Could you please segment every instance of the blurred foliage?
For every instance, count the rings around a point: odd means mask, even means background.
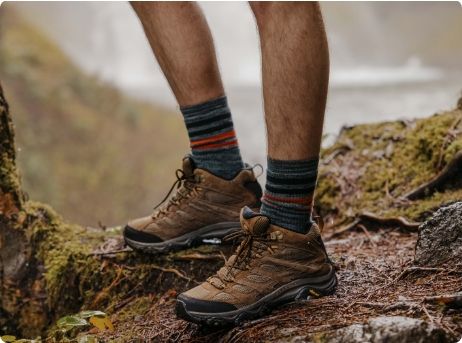
[[[7,6],[3,5],[0,11],[0,78],[9,102],[16,128],[19,164],[24,188],[31,198],[51,204],[69,220],[82,224],[95,226],[101,223],[108,225],[123,224],[130,218],[147,214],[165,191],[164,185],[174,179],[172,171],[180,165],[182,156],[187,150],[187,137],[180,117],[160,108],[128,98],[112,87],[80,71],[59,48]]]

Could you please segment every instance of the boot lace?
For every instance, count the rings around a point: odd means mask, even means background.
[[[260,236],[254,235],[246,230],[244,229],[231,234],[225,237],[224,240],[228,241],[236,239],[242,239],[242,240],[234,255],[233,254],[234,259],[232,262],[228,261],[222,269],[217,272],[214,276],[210,277],[207,281],[214,286],[220,289],[225,288],[225,283],[234,281],[236,275],[241,271],[249,270],[251,261],[256,258],[261,258],[266,253],[273,254],[278,247],[271,244],[273,241],[277,240],[277,236],[272,234],[258,235]]]
[[[190,198],[193,194],[197,194],[197,191],[201,189],[198,186],[199,178],[194,175],[186,175],[182,169],[177,169],[175,173],[177,180],[173,184],[165,197],[154,207],[154,211],[151,217],[154,219],[162,215],[166,214],[173,205],[179,205],[185,199]],[[171,194],[176,190],[175,194],[172,197]]]

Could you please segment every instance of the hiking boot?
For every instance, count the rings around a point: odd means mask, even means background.
[[[183,160],[183,168],[176,171],[177,179],[165,198],[155,209],[151,215],[130,221],[124,228],[124,237],[127,244],[134,249],[150,253],[165,253],[191,247],[212,240],[209,242],[218,242],[225,236],[240,229],[239,218],[240,209],[246,205],[256,208],[260,207],[261,188],[251,168],[245,168],[231,180],[226,180],[212,174],[205,169],[195,168],[193,160],[186,156]]]
[[[317,225],[314,223],[307,234],[300,234],[271,224],[268,217],[254,212],[248,208],[244,208],[241,213],[242,230],[238,233],[244,237],[236,251],[216,274],[200,285],[179,295],[177,299],[176,308],[177,316],[188,321],[209,326],[238,325],[241,321],[258,317],[270,312],[274,308],[283,304],[312,297],[317,297],[334,293],[337,282],[334,268],[328,257]]]

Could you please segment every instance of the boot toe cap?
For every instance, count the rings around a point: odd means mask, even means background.
[[[149,233],[144,231],[138,230],[134,228],[127,224],[123,230],[123,234],[125,238],[131,240],[146,243],[158,243],[163,241],[161,238],[154,234]]]
[[[183,293],[177,297],[177,308],[181,308],[182,306],[185,311],[199,312],[202,313],[217,313],[228,312],[232,311],[237,310],[236,306],[232,304],[224,302],[210,300],[206,300],[194,298],[186,295]]]

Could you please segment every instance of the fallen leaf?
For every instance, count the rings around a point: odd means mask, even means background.
[[[114,327],[112,323],[108,317],[106,316],[92,316],[89,321],[92,324],[97,328],[102,331],[108,329],[111,331],[114,331]]]
[[[88,325],[88,322],[84,319],[74,315],[70,316],[66,316],[59,319],[57,323],[57,326],[66,330],[69,330],[75,327],[83,326]]]

